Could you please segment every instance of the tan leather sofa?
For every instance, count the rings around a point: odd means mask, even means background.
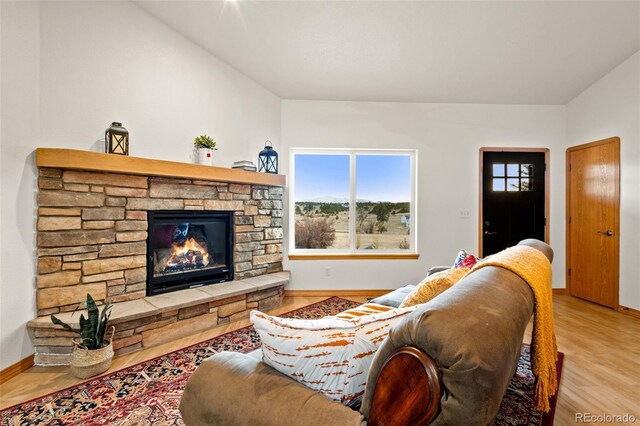
[[[504,394],[516,369],[525,330],[532,315],[534,300],[529,286],[518,276],[502,268],[485,267],[466,277],[453,287],[409,315],[393,329],[376,354],[369,375],[360,411],[355,411],[328,398],[281,374],[260,361],[259,357],[227,352],[218,353],[204,362],[189,379],[181,401],[180,410],[186,425],[381,425],[422,424],[449,425],[486,425],[494,419]],[[536,240],[525,240],[520,243],[536,248],[552,260],[553,252],[548,245]]]

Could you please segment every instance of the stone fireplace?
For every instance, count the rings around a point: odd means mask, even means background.
[[[282,188],[254,185],[80,171],[42,168],[39,179],[37,236],[38,254],[37,298],[38,315],[44,315],[74,310],[89,292],[98,300],[118,302],[143,298],[146,294],[147,263],[148,211],[160,210],[203,211],[208,209],[233,212],[235,240],[234,250],[235,278],[240,279],[282,270]]]
[[[116,328],[114,344],[117,353],[124,353],[165,341],[187,331],[191,332],[246,317],[251,309],[272,309],[281,303],[289,273],[282,273],[283,204],[282,200],[284,180],[258,173],[211,167],[69,150],[39,149],[36,156],[39,168],[38,195],[36,296],[38,317],[27,325],[32,329],[37,364],[57,364],[66,362],[72,346],[72,335],[51,325],[49,314],[55,314],[72,322],[78,319],[71,314],[89,293],[98,301],[115,303],[111,322]]]

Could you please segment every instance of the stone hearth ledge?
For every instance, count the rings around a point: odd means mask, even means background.
[[[109,323],[113,325],[120,323],[134,320],[205,303],[212,302],[288,284],[290,277],[290,271],[282,271],[240,280],[237,280],[190,289],[152,296],[130,301],[114,303]],[[28,328],[61,328],[63,327],[52,324],[49,316],[42,316],[27,322]],[[54,314],[61,320],[71,325],[77,325],[81,313],[86,313],[86,309],[75,313],[69,312]]]

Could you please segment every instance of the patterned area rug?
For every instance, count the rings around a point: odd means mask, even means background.
[[[7,425],[183,425],[178,408],[181,395],[187,380],[194,370],[203,360],[220,351],[250,352],[260,347],[260,339],[251,325],[133,366],[95,378],[83,383],[0,411],[0,425]],[[500,408],[494,425],[549,425],[553,423],[552,416],[543,416],[533,409],[533,386],[534,380],[529,363],[529,347],[524,345],[518,368]],[[286,313],[284,317],[312,319],[335,314],[354,307],[359,303],[335,297]],[[554,398],[552,413],[555,408]]]
[[[535,378],[531,370],[530,355],[530,345],[523,345],[516,372],[509,385],[506,393],[501,403],[499,411],[493,425],[497,426],[510,425],[536,425],[549,426],[553,425],[554,418],[557,399],[557,394],[551,398],[550,403],[551,408],[550,412],[545,414],[534,409]],[[557,372],[558,384],[560,381],[564,354],[558,351]]]

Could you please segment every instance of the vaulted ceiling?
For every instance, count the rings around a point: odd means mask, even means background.
[[[640,2],[594,1],[522,1],[518,2],[398,1],[152,1],[136,1],[138,6],[277,95],[289,99],[425,102],[537,104],[565,104],[616,66],[640,49]]]

